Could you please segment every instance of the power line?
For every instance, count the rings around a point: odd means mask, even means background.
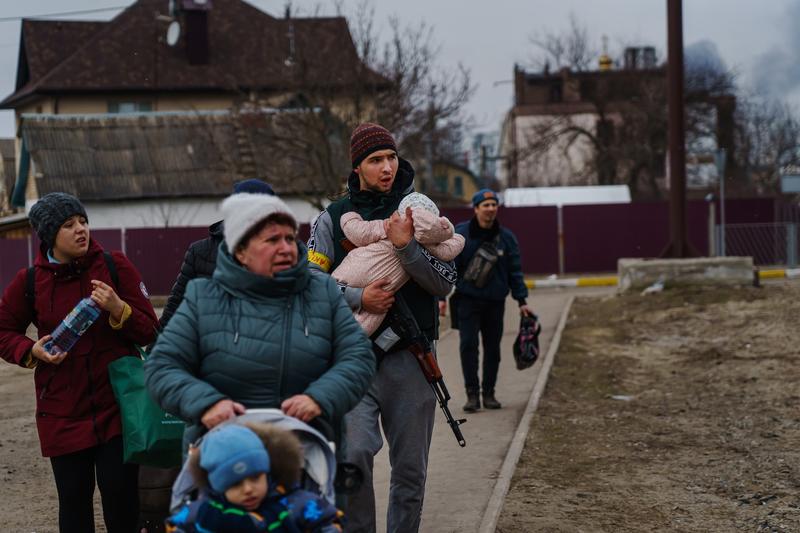
[[[9,17],[0,17],[0,22],[18,21],[23,19],[32,18],[44,18],[64,16],[88,14],[106,12],[120,10],[129,6],[126,5],[112,7],[91,9],[65,12],[41,14],[37,15],[29,15]]]

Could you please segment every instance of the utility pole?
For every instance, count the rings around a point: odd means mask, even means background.
[[[511,142],[512,150],[507,163],[508,172],[507,181],[507,187],[519,187],[518,170],[518,155],[516,114],[513,107],[510,113],[511,131]]]
[[[662,253],[662,257],[680,258],[698,256],[688,242],[686,228],[686,185],[685,160],[684,83],[683,37],[682,30],[682,0],[667,0],[668,38],[668,58],[667,73],[668,95],[668,133],[670,204],[670,242]]]

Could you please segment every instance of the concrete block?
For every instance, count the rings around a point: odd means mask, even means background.
[[[641,290],[650,286],[660,280],[668,287],[672,286],[695,285],[752,285],[754,277],[752,257],[704,257],[702,258],[676,259],[649,259],[623,258],[618,260],[619,291]]]

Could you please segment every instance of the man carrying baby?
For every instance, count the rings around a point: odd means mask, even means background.
[[[403,298],[424,335],[432,342],[439,335],[435,298],[449,293],[456,278],[453,264],[439,260],[416,241],[411,207],[401,216],[397,210],[403,198],[414,191],[414,171],[410,163],[398,156],[396,143],[389,131],[376,124],[364,123],[352,132],[350,150],[353,170],[348,179],[348,192],[345,197],[332,203],[313,223],[308,245],[310,266],[328,274],[342,263],[350,248],[341,226],[342,215],[354,211],[365,221],[386,220],[385,233],[409,278],[396,292],[389,290],[390,279],[380,278],[361,288],[341,285],[345,299],[353,310],[377,314],[387,313],[395,302],[395,293]],[[410,339],[400,339],[381,360],[371,387],[363,399],[346,417],[346,460],[359,466],[364,474],[364,482],[360,490],[349,497],[346,511],[349,518],[347,532],[376,531],[375,506],[372,471],[374,457],[383,445],[379,421],[385,433],[392,467],[387,522],[387,532],[414,532],[418,530],[421,516],[429,450],[435,412],[435,398],[413,355],[408,349]]]

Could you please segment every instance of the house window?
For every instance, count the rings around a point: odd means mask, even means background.
[[[133,102],[116,101],[114,102],[108,102],[108,113],[124,113],[147,112],[152,111],[152,102],[147,101]]]
[[[457,197],[461,197],[463,194],[463,180],[462,176],[455,176],[454,179],[454,189],[453,194]]]
[[[434,179],[435,190],[439,192],[446,193],[447,191],[447,176],[436,176]]]

